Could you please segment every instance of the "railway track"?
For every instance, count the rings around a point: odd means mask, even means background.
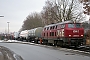
[[[52,44],[47,44],[48,45],[46,46],[51,46],[59,48],[65,48],[69,50],[71,49],[76,50],[77,50],[89,53],[90,55],[90,45],[86,45],[75,48],[74,46],[69,47],[65,47],[55,46]],[[31,43],[36,43],[32,41]],[[42,45],[46,45],[46,44],[40,44]],[[39,43],[38,42],[38,44],[39,44]]]
[[[71,50],[71,49],[75,51],[77,51],[77,50],[81,52],[85,52],[90,54],[90,45],[85,46],[87,45],[83,46],[82,46],[75,48],[74,46],[68,47],[61,47],[62,48],[66,48],[67,50]],[[59,48],[60,46],[54,46],[55,47]],[[53,46],[52,44],[47,46]]]
[[[90,45],[88,46],[81,46],[77,48],[76,49],[81,51],[90,52]]]
[[[47,46],[51,46],[59,48],[60,47],[61,48],[65,48],[70,49],[77,50],[90,53],[90,45],[86,45],[77,47],[77,48],[73,46],[69,47],[65,47],[55,46],[52,44],[47,44]],[[46,44],[41,44],[44,45]]]

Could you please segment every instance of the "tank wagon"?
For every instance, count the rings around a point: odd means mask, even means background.
[[[14,35],[13,33],[14,40],[18,40],[20,38],[19,34],[21,33],[19,32],[14,32]]]
[[[28,32],[30,31],[26,30],[23,30],[25,31],[21,31],[20,35],[20,39],[21,41],[26,40],[27,40],[28,36]]]
[[[83,44],[84,32],[84,30],[82,26],[81,27],[81,23],[75,23],[71,21],[65,21],[67,22],[63,22],[55,24],[48,25],[43,28],[42,35],[43,43],[46,44],[48,43],[56,45],[65,46],[79,46]]]
[[[29,30],[28,39],[29,41],[33,41],[37,43],[38,43],[38,42],[41,37],[41,33],[43,29],[42,27],[37,27],[39,28],[36,28]]]
[[[21,40],[25,40],[30,42],[33,41],[37,43],[38,43],[39,39],[40,37],[41,39],[41,33],[43,29],[42,27],[38,27],[33,29],[27,30],[25,30],[20,33],[20,38]]]

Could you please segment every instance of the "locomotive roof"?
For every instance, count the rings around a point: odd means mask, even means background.
[[[57,24],[51,24],[44,27],[54,26],[60,24],[72,23],[74,22],[72,21],[63,21],[65,22],[55,23]]]

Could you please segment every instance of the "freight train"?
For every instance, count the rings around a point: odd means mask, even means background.
[[[71,21],[67,21],[63,22],[54,24],[52,24],[42,27],[38,27],[33,29],[27,30],[22,31],[20,34],[20,38],[21,40],[25,39],[27,41],[35,41],[37,44],[40,40],[41,39],[42,39],[42,43],[45,44],[50,44],[64,46],[79,46],[84,44],[84,29],[81,24],[82,23],[75,23]]]

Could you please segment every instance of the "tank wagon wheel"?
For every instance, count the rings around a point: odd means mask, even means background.
[[[35,40],[35,43],[38,44],[38,40]]]

